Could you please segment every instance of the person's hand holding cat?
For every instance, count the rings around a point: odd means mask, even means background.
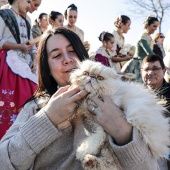
[[[131,142],[132,130],[132,126],[125,120],[123,112],[114,104],[109,96],[102,96],[102,101],[100,98],[96,97],[92,97],[91,99],[95,104],[95,106],[91,104],[89,105],[88,106],[88,110],[94,115],[94,119],[98,122],[98,124],[102,126],[106,132],[110,134],[114,139],[118,145],[122,145],[127,144],[130,140]]]
[[[47,115],[53,124],[56,126],[63,122],[73,115],[75,113],[75,109],[77,105],[76,102],[88,94],[87,93],[85,90],[81,90],[77,87],[73,88],[74,89],[69,89],[70,86],[66,86],[61,88],[50,98],[50,99],[46,106],[45,107],[45,111]]]

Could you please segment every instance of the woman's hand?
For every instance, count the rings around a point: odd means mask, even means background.
[[[47,115],[53,124],[56,126],[63,122],[73,115],[75,114],[75,110],[77,106],[77,104],[76,102],[83,98],[83,97],[87,95],[87,93],[85,90],[81,90],[77,87],[74,88],[70,90],[71,89],[67,89],[71,86],[68,86],[60,88],[53,96],[52,96],[47,104],[44,109]]]
[[[133,58],[133,56],[129,55],[120,55],[119,57],[123,58],[125,60],[123,61],[127,61]]]
[[[133,56],[131,55],[127,55],[127,61],[133,58]]]
[[[26,54],[30,51],[28,50],[31,50],[33,46],[31,44],[30,46],[27,40],[26,42],[25,42],[19,45],[22,46],[20,48],[23,52],[24,50],[25,55]]]
[[[95,103],[95,106],[91,104],[89,105],[88,106],[88,110],[95,116],[93,116],[95,121],[96,120],[100,126],[101,125],[104,129],[104,130],[112,136],[118,145],[122,145],[127,144],[130,140],[131,142],[132,132],[132,126],[126,121],[125,116],[121,110],[114,104],[109,96],[102,96],[102,100],[97,97],[92,97],[90,100]]]

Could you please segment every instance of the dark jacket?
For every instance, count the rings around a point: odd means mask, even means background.
[[[163,103],[165,103],[165,106],[169,112],[169,113],[166,114],[166,116],[170,117],[170,83],[167,83],[164,79],[162,87],[160,88],[156,91],[156,95],[160,98]]]
[[[162,58],[163,58],[163,55],[161,50],[157,44],[154,44],[153,49],[153,51],[154,53]]]

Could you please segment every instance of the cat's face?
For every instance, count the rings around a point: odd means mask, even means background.
[[[98,94],[105,92],[107,93],[112,86],[113,81],[119,77],[116,73],[114,69],[112,68],[107,67],[98,62],[90,61],[91,60],[87,60],[80,63],[78,64],[78,68],[73,72],[72,72],[70,77],[71,83],[73,86],[76,85],[90,93],[100,93]]]

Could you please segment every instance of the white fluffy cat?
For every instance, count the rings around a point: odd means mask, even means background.
[[[119,107],[122,108],[126,118],[129,123],[140,132],[144,140],[148,145],[153,155],[157,158],[164,157],[168,153],[169,137],[169,129],[168,120],[163,115],[165,108],[162,106],[157,104],[157,99],[154,95],[141,85],[133,83],[127,82],[123,82],[120,77],[113,68],[106,67],[100,63],[88,60],[78,64],[78,68],[72,73],[70,78],[72,86],[77,85],[82,88],[86,89],[90,96],[95,95],[101,96],[105,94],[109,95],[114,103]],[[87,103],[88,95],[87,98],[82,102],[82,106],[78,110],[78,114],[80,113],[84,115],[87,119],[90,124],[94,125],[94,133],[89,133],[84,129],[87,136],[82,142],[78,148],[76,155],[78,160],[82,161],[82,164],[85,169],[103,170],[104,169],[111,170],[115,170],[120,169],[118,161],[115,155],[111,151],[108,147],[109,146],[107,134],[102,127],[95,123],[92,117],[92,114],[88,112],[87,107]],[[100,156],[96,156],[100,153]]]

